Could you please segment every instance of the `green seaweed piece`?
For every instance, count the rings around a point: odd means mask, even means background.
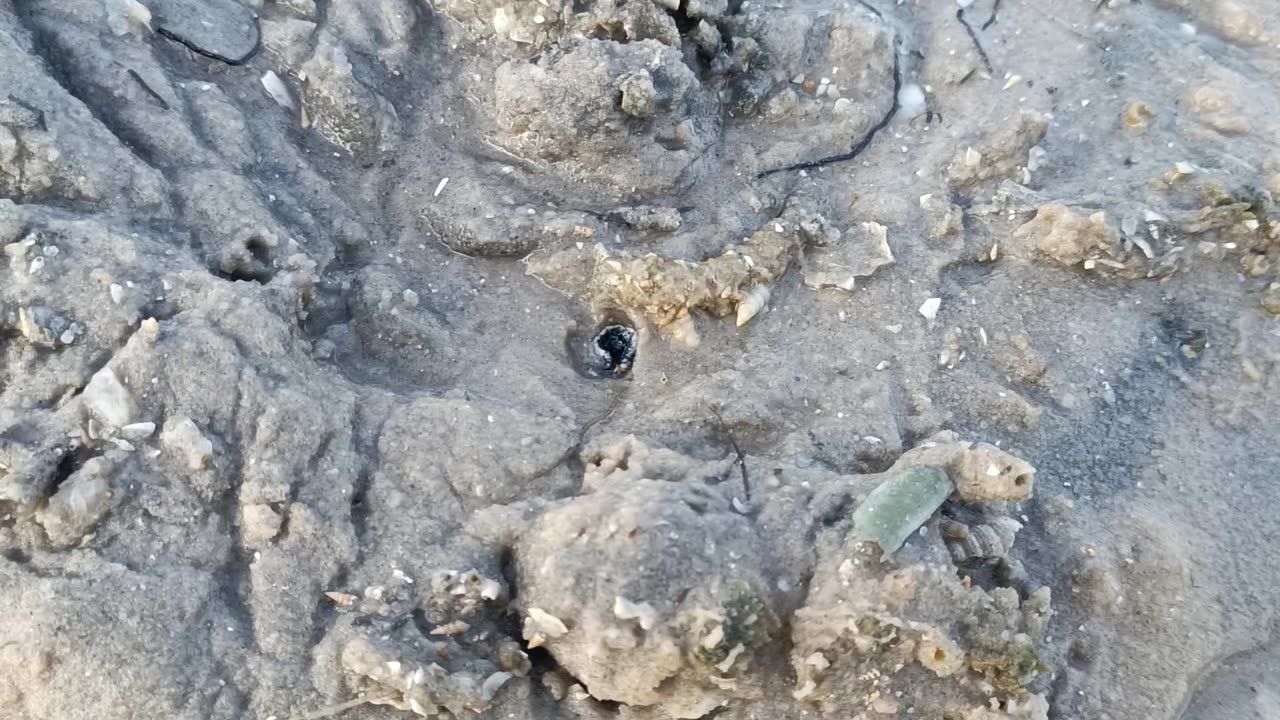
[[[777,621],[767,603],[744,582],[738,581],[730,589],[728,598],[722,607],[724,618],[722,625],[723,639],[711,648],[699,647],[695,654],[701,661],[715,666],[727,659],[735,646],[741,645],[748,651],[754,650],[768,643]]]
[[[884,480],[853,513],[853,535],[855,539],[877,543],[885,554],[891,554],[900,548],[907,538],[929,519],[954,490],[954,485],[945,472],[939,468],[921,466],[906,469]]]
[[[975,671],[983,675],[994,688],[1006,694],[1018,694],[1035,679],[1044,666],[1037,653],[1034,641],[1025,635],[1020,634],[1000,647],[971,647],[967,657],[967,663]]]

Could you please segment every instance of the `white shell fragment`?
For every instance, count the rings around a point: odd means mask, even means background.
[[[927,319],[931,320],[935,319],[940,309],[942,299],[934,297],[926,299],[919,309],[919,313]]]
[[[499,690],[513,675],[509,672],[502,671],[493,673],[482,684],[480,694],[482,699],[486,701],[491,701]]]
[[[558,618],[537,607],[528,609],[523,625],[523,636],[528,642],[530,648],[542,647],[548,639],[555,639],[563,636],[569,632],[567,626]]]
[[[701,647],[709,650],[715,648],[723,641],[724,633],[722,625],[716,625],[703,639],[700,644]]]
[[[121,436],[127,439],[144,439],[153,435],[156,429],[156,424],[153,422],[141,422],[125,425],[119,429]]]
[[[736,324],[741,326],[747,323],[761,311],[767,303],[771,294],[770,287],[763,285],[759,285],[750,290],[737,307]]]
[[[151,30],[152,13],[148,7],[137,0],[104,0],[105,16],[108,27],[115,36],[122,36],[128,34],[135,26]]]
[[[656,625],[657,617],[657,612],[651,604],[633,602],[621,596],[616,596],[614,607],[614,613],[617,618],[624,620],[635,619],[643,630],[650,630]]]
[[[292,110],[296,107],[291,94],[282,79],[273,71],[267,71],[261,77],[260,82],[270,97],[281,106]]]
[[[499,582],[489,578],[482,578],[480,585],[480,595],[483,599],[490,600],[495,600],[500,596],[502,588]]]
[[[492,22],[493,28],[498,35],[507,35],[515,26],[515,20],[508,12],[506,8],[501,7],[495,10]]]

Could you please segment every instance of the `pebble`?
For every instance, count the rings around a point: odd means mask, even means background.
[[[81,395],[81,400],[84,405],[96,418],[109,425],[116,427],[123,427],[130,424],[134,410],[132,397],[128,390],[120,381],[110,367],[104,367],[93,376]]]
[[[120,284],[112,283],[109,287],[109,292],[112,302],[117,305],[122,304],[124,297],[125,290]]]
[[[919,313],[927,319],[931,320],[935,319],[940,309],[942,299],[936,298],[929,298],[920,306]]]

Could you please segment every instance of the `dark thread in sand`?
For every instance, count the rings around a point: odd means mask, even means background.
[[[12,102],[32,113],[37,116],[37,127],[42,131],[47,131],[48,129],[46,116],[44,111],[37,107],[11,94],[7,94],[7,98]]]
[[[899,56],[895,50],[894,55],[893,80],[893,98],[891,107],[884,117],[874,126],[856,143],[852,147],[849,152],[816,160],[803,162],[780,168],[764,171],[756,175],[757,180],[777,173],[815,168],[838,162],[852,160],[862,153],[870,144],[878,132],[886,127],[896,115],[899,109],[898,95],[901,89],[901,80]]]
[[[739,467],[741,473],[745,500],[750,501],[751,495],[747,469],[745,461],[745,456],[729,428],[720,414],[714,406],[708,405],[708,408],[714,416],[736,455],[736,463]]]
[[[142,89],[166,111],[170,110],[170,106],[159,93],[152,88],[134,69],[128,69],[127,72],[131,78],[135,80]]]
[[[970,24],[964,19],[964,8],[957,10],[956,17],[958,21],[962,24],[973,43],[979,55],[988,74],[994,74],[994,70],[990,59],[979,39],[976,32]]]
[[[987,29],[991,26],[996,23],[1001,0],[994,0],[990,15],[987,21],[982,24],[981,29],[985,31]]]
[[[162,26],[157,26],[155,30],[156,34],[178,43],[198,54],[232,66],[240,66],[250,61],[261,50],[261,30],[255,21],[253,25],[255,32],[255,40],[252,49],[243,57],[239,59],[232,59],[215,52],[203,49],[191,41]]]

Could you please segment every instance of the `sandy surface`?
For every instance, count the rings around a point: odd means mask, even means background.
[[[0,0],[0,691],[0,719],[501,717],[506,718],[840,718],[1206,720],[1280,717],[1275,419],[1280,416],[1280,122],[1280,22],[1270,0],[793,2],[482,0]]]

